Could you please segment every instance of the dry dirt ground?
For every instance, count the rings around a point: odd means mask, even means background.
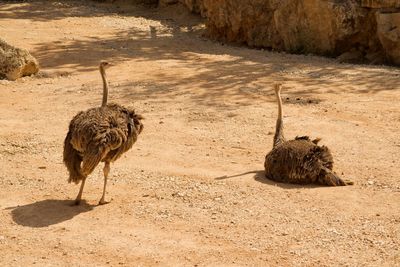
[[[400,71],[396,68],[381,66],[343,65],[329,59],[311,56],[290,55],[219,44],[203,37],[204,24],[200,19],[177,7],[158,9],[134,6],[129,9],[86,1],[36,1],[20,2],[0,1],[0,36],[12,44],[27,48],[38,58],[44,72],[36,77],[26,77],[14,82],[0,81],[0,266],[396,266],[400,266],[400,135]],[[108,71],[111,100],[126,105],[132,105],[146,117],[144,130],[134,148],[112,166],[107,196],[112,203],[97,207],[103,184],[102,166],[89,177],[83,196],[86,203],[77,207],[70,206],[80,186],[67,183],[67,173],[62,161],[63,140],[70,120],[78,111],[101,104],[101,79],[97,68],[100,60],[109,60],[117,65]],[[355,186],[341,187],[297,186],[271,182],[263,178],[264,155],[271,149],[277,109],[272,90],[273,81],[284,81],[284,116],[286,136],[309,135],[322,138],[322,143],[331,147],[336,161],[335,169],[342,176],[355,182]]]

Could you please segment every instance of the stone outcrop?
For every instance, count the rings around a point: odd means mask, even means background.
[[[204,16],[205,16],[205,6],[208,4],[203,2],[206,2],[203,0],[179,0],[181,3],[188,7],[191,12],[200,13]]]
[[[376,15],[377,21],[377,31],[379,39],[383,47],[387,59],[391,62],[397,65],[400,65],[400,13],[379,13]]]
[[[243,43],[251,47],[266,48],[279,51],[285,51],[293,53],[306,53],[338,57],[342,60],[352,59],[348,62],[360,62],[400,64],[400,25],[399,21],[400,11],[400,0],[247,0],[178,0],[192,11],[201,14],[207,18],[207,26],[209,36],[223,41]]]
[[[361,5],[362,7],[377,8],[400,8],[400,1],[398,0],[361,0]]]
[[[0,39],[0,78],[2,79],[15,80],[23,76],[35,74],[39,71],[39,66],[37,61],[27,50],[15,47],[5,42],[4,40]]]
[[[159,6],[166,6],[178,3],[180,1],[176,0],[159,0]]]

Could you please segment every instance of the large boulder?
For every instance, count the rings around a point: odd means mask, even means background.
[[[398,33],[400,29],[396,13],[400,13],[400,1],[396,0],[248,0],[178,0],[183,4],[187,6],[191,11],[200,13],[207,18],[207,27],[209,36],[223,41],[243,43],[251,47],[260,47],[281,51],[287,51],[293,53],[308,53],[336,57],[340,56],[341,61],[345,59],[351,54],[351,62],[367,62],[400,64]]]
[[[207,24],[210,36],[232,42],[241,42],[253,47],[265,47],[280,51],[286,51],[296,53],[309,53],[329,55],[339,55],[355,46],[367,46],[369,41],[369,30],[373,30],[374,26],[369,19],[370,15],[368,10],[359,6],[356,1],[347,0],[343,1],[303,0],[294,1],[290,0],[250,0],[246,1],[236,0],[223,0],[217,1],[203,0],[205,14],[208,20]]]
[[[204,0],[179,0],[181,3],[188,7],[191,12],[200,13],[204,16],[205,14],[205,8],[206,4],[204,4]]]
[[[37,60],[25,49],[18,48],[8,44],[4,40],[0,39],[0,78],[2,79],[15,80],[23,76],[35,74],[39,71],[39,65]]]
[[[161,6],[166,6],[178,3],[178,0],[159,0],[158,5]]]
[[[400,8],[400,1],[398,0],[361,0],[361,5],[362,7],[377,8]]]
[[[400,65],[400,13],[377,13],[377,33],[386,55],[389,61],[395,64]]]

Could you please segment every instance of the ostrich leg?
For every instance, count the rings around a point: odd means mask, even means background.
[[[83,191],[84,186],[85,184],[86,178],[83,178],[82,180],[80,189],[78,194],[74,202],[75,205],[79,205],[80,204]]]
[[[103,167],[104,178],[104,182],[103,193],[101,198],[99,202],[99,205],[103,205],[109,203],[109,201],[105,201],[105,197],[107,181],[108,176],[110,169],[110,162],[105,162],[104,169]]]

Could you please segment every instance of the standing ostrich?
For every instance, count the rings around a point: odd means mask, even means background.
[[[99,68],[103,82],[103,95],[102,106],[93,108],[80,112],[71,120],[68,132],[64,142],[64,147],[63,160],[69,172],[69,182],[81,183],[80,189],[75,201],[76,206],[80,204],[83,190],[87,176],[91,173],[100,162],[105,162],[103,170],[104,174],[104,184],[102,197],[99,202],[100,205],[108,203],[105,198],[107,179],[110,169],[110,163],[115,161],[124,153],[130,149],[136,141],[143,128],[141,121],[144,118],[133,110],[117,104],[107,104],[108,92],[108,84],[105,71],[112,64],[102,61]]]
[[[282,103],[280,93],[282,88],[281,84],[276,84],[275,89],[278,105],[278,116],[276,124],[276,130],[273,143],[273,149],[266,155],[264,167],[265,167],[266,178],[279,182],[299,184],[309,184],[313,183],[331,186],[343,186],[353,184],[352,182],[343,180],[332,171],[333,165],[333,158],[329,149],[325,146],[318,146],[319,139],[312,140],[307,136],[297,137],[293,140],[286,141],[283,134]]]

